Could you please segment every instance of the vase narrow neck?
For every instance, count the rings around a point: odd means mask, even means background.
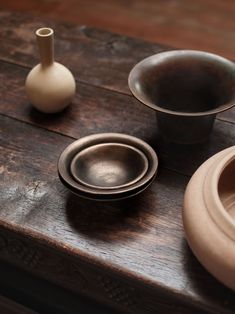
[[[46,67],[51,65],[54,61],[54,33],[52,29],[50,28],[41,28],[36,31],[36,35],[39,49],[39,51],[41,62],[42,67]]]

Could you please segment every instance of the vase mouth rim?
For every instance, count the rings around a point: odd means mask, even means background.
[[[215,161],[210,168],[205,179],[204,184],[204,195],[207,209],[216,225],[222,229],[224,233],[234,240],[235,240],[235,221],[228,212],[224,206],[221,200],[219,193],[219,182],[222,175],[224,171],[230,163],[235,160],[235,146],[233,146],[232,150],[222,158]]]
[[[235,105],[235,96],[230,100],[214,108],[208,110],[191,112],[173,110],[165,108],[157,104],[153,101],[148,99],[145,94],[139,91],[136,87],[136,83],[141,85],[141,81],[137,78],[146,66],[151,67],[156,67],[162,63],[166,63],[174,58],[181,58],[188,57],[199,58],[212,61],[229,66],[233,69],[235,76],[235,65],[229,60],[216,54],[208,52],[197,50],[182,50],[173,50],[161,52],[150,56],[145,58],[136,64],[131,70],[128,77],[128,85],[131,92],[136,99],[146,106],[154,110],[174,116],[193,117],[201,117],[211,115],[215,115],[219,113],[229,109]]]
[[[48,27],[45,27],[37,29],[35,33],[36,33],[36,36],[41,37],[49,37],[53,35],[54,33],[53,29]]]

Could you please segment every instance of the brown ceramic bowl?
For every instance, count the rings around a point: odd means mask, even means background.
[[[187,239],[192,250],[199,260],[211,274],[213,274],[216,278],[229,287],[235,290],[235,201],[235,145],[213,156],[204,163],[195,173],[192,177],[187,187],[185,194],[183,216],[183,221]]]
[[[155,110],[157,114],[157,122],[160,134],[169,140],[175,142],[189,144],[205,141],[208,137],[211,131],[216,114],[232,107],[235,103],[235,67],[234,63],[217,55],[201,51],[187,50],[175,50],[160,53],[149,57],[143,60],[139,63],[131,70],[128,81],[130,89],[134,96],[145,105]]]

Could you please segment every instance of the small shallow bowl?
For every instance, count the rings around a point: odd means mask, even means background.
[[[70,167],[72,176],[79,182],[92,188],[103,189],[115,189],[127,186],[135,183],[143,177],[147,171],[148,167],[148,161],[145,155],[140,150],[128,145],[116,143],[102,143],[104,144],[99,144],[86,148],[78,153],[73,159]]]
[[[76,194],[83,197],[95,200],[116,200],[129,197],[141,192],[151,184],[155,177],[158,165],[158,159],[153,149],[145,142],[135,137],[124,134],[114,133],[104,133],[87,136],[76,141],[65,148],[60,157],[58,163],[58,170],[59,176],[63,184]]]
[[[235,258],[235,179],[235,145],[213,156],[204,163],[195,173],[192,177],[186,189],[184,202],[183,219],[184,226],[188,242],[192,250],[204,267],[219,280],[227,286],[235,290],[235,266],[234,262]]]

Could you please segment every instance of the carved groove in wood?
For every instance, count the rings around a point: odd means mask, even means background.
[[[28,267],[35,270],[54,277],[58,281],[66,282],[68,285],[72,285],[79,289],[79,291],[84,291],[87,286],[87,281],[80,268],[78,265],[71,261],[51,253],[47,251],[35,246],[33,247],[29,244],[22,240],[14,237],[6,233],[0,232],[0,254],[7,256],[11,259],[13,263],[15,262],[23,264]]]
[[[135,293],[135,289],[129,286],[125,286],[125,287],[121,284],[117,282],[114,281],[114,279],[109,278],[106,276],[100,276],[99,275],[98,280],[100,284],[104,289],[106,294],[107,294],[108,298],[124,307],[129,311],[127,312],[131,312],[134,310],[132,309],[136,307],[136,301],[134,297],[133,296],[134,291]]]

